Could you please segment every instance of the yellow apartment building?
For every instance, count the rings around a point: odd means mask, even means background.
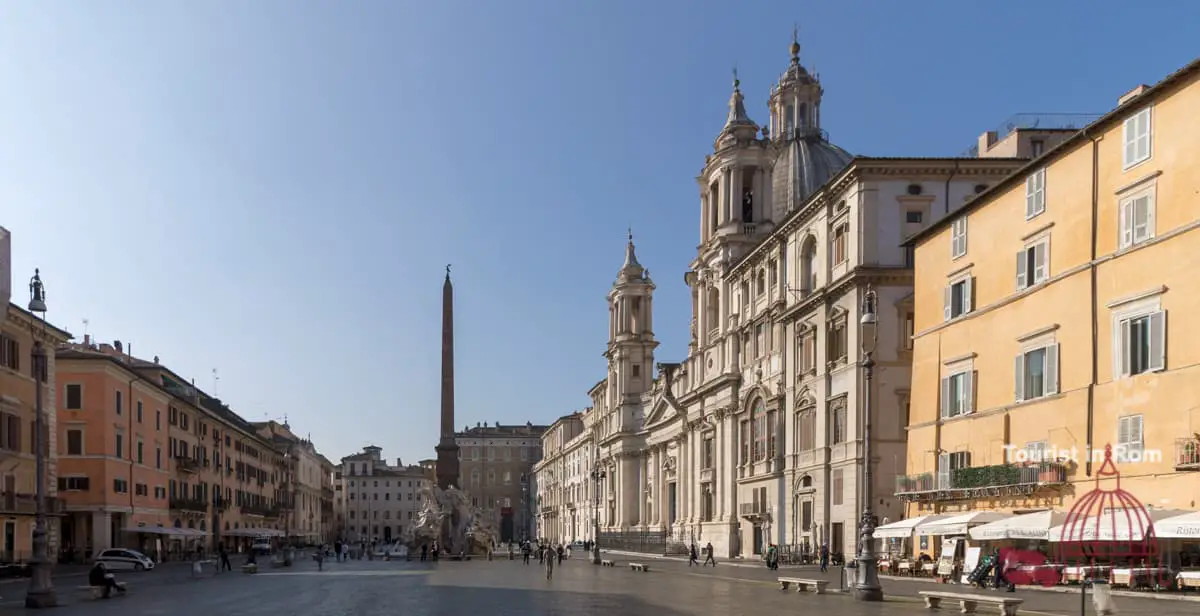
[[[1200,498],[1200,340],[1187,321],[1200,310],[1200,146],[1200,63],[1198,59],[1152,87],[1140,86],[1120,98],[1118,107],[911,239],[915,257],[915,317],[906,476],[898,479],[896,495],[907,502],[907,516],[981,509],[1009,511],[1050,508],[1069,510],[1076,497],[1090,490],[1106,445],[1113,446],[1123,488],[1151,507],[1195,510]]]

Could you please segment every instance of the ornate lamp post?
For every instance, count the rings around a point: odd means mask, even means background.
[[[864,380],[863,397],[863,446],[864,458],[862,476],[863,511],[860,526],[858,561],[858,577],[854,592],[856,599],[862,601],[883,601],[883,593],[878,577],[878,561],[874,545],[875,517],[873,513],[873,484],[871,434],[871,398],[874,361],[873,356],[877,342],[877,294],[869,284],[863,298],[860,322],[860,344],[863,355]]]
[[[601,466],[599,460],[595,460],[591,474],[594,484],[594,490],[593,533],[592,562],[595,566],[601,564],[599,541],[600,527],[599,516],[600,494],[600,483],[605,477],[605,472]]]
[[[35,388],[35,419],[34,450],[36,462],[36,477],[35,524],[32,535],[33,554],[32,563],[32,576],[25,600],[26,608],[45,608],[57,606],[57,599],[51,575],[51,567],[47,543],[45,485],[46,481],[46,439],[42,437],[46,431],[43,415],[43,389],[47,375],[47,359],[41,338],[34,332],[35,339],[32,353]],[[40,315],[43,335],[46,327],[46,315],[45,291],[37,269],[29,284],[30,293],[29,312]]]
[[[529,537],[530,521],[530,505],[528,493],[529,488],[528,477],[524,472],[521,476],[521,480],[520,484],[522,496],[521,517],[521,527],[520,536],[515,538],[521,541],[525,540]]]

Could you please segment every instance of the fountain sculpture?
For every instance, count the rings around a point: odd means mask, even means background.
[[[465,493],[452,486],[445,490],[435,486],[422,488],[420,495],[422,506],[415,524],[407,529],[402,539],[411,550],[419,550],[422,545],[431,546],[436,541],[443,551],[453,556],[461,555],[484,554],[495,545],[497,535],[493,526],[485,521],[478,508],[472,507]]]

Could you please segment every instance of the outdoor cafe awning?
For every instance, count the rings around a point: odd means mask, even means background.
[[[932,514],[932,515],[920,516],[897,521],[877,527],[874,532],[874,538],[911,538],[917,526],[921,524],[930,523],[949,517],[945,515]]]

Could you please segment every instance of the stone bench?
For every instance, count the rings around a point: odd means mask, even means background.
[[[797,586],[799,592],[811,591],[816,594],[824,594],[828,581],[824,580],[809,579],[785,577],[780,577],[776,579],[780,584],[780,588],[785,591],[793,584]]]
[[[243,573],[252,574],[257,573],[258,567],[256,563],[248,563],[241,566],[241,570]]]
[[[629,563],[630,569],[633,571],[647,572],[650,571],[650,567],[646,564],[640,563]]]
[[[934,591],[921,591],[917,593],[924,598],[926,607],[930,609],[939,609],[941,601],[958,601],[961,607],[960,612],[964,614],[974,614],[980,604],[995,606],[1001,616],[1016,616],[1023,599],[1012,597],[964,594]]]

